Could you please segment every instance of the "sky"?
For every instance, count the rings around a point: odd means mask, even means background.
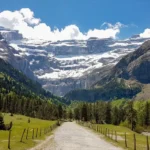
[[[53,40],[80,39],[87,39],[91,37],[106,38],[119,38],[121,39],[131,37],[132,35],[139,34],[143,37],[150,37],[150,10],[149,8],[150,4],[150,0],[0,0],[0,25],[12,29],[19,30],[19,32],[23,34],[24,37],[31,38],[37,38],[49,40]]]

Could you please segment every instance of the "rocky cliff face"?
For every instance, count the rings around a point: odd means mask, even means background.
[[[22,40],[23,39],[22,34],[19,34],[19,32],[15,30],[14,31],[7,29],[6,29],[2,27],[0,27],[0,32],[3,37],[6,41],[18,40]]]
[[[150,98],[149,90],[150,88],[150,40],[146,41],[143,45],[133,52],[125,56],[113,67],[103,76],[100,77],[101,79],[88,90],[80,89],[82,90],[76,90],[72,91],[65,95],[66,98],[70,100],[78,100],[87,101],[106,100],[112,100],[116,98],[118,99],[123,98],[137,99],[141,100],[145,99],[145,100]]]
[[[17,31],[11,31],[3,28],[0,32],[3,34],[5,33],[4,37],[9,43],[9,51],[7,55],[7,59],[10,63],[12,59],[15,62],[14,67],[19,68],[29,76],[31,76],[31,69],[33,73],[38,79],[44,88],[52,92],[57,95],[62,96],[68,92],[75,89],[85,88],[90,88],[92,84],[96,83],[98,81],[109,71],[107,68],[114,66],[123,56],[133,51],[139,47],[143,42],[148,39],[143,39],[137,36],[133,37],[129,39],[123,40],[103,39],[91,38],[87,40],[70,40],[53,42],[49,41],[28,39],[23,39]],[[8,51],[3,48],[4,52],[0,52],[4,53]],[[4,58],[5,60],[5,55],[3,54]]]
[[[36,78],[30,68],[30,66],[28,60],[23,57],[20,57],[19,52],[14,49],[13,47],[9,46],[9,45],[6,40],[5,41],[1,35],[0,36],[0,58],[1,58],[6,61],[10,63],[13,67],[23,72],[29,77],[32,79],[36,79]]]
[[[150,83],[150,50],[150,41],[147,41],[139,48],[135,51],[133,53],[129,54],[122,59],[121,59],[119,63],[114,67],[111,75],[114,74],[116,76],[121,77],[127,79],[133,79],[138,81],[142,83]]]

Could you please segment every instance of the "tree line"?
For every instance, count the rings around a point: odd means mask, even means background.
[[[121,105],[114,104],[112,100],[112,102],[108,102],[100,101],[93,103],[87,103],[83,102],[77,103],[75,107],[73,112],[74,114],[74,119],[79,120],[86,121],[99,124],[108,124],[119,125],[121,124],[130,128],[133,130],[135,130],[141,127],[146,127],[150,126],[150,105],[149,101],[142,101],[138,102],[123,100]]]

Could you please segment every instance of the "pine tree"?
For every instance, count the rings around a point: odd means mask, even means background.
[[[58,109],[58,115],[59,119],[61,119],[63,115],[63,109],[61,104],[59,104]]]
[[[87,105],[85,104],[83,104],[82,109],[82,117],[83,121],[88,121],[87,109]]]
[[[145,107],[145,118],[144,116],[145,120],[145,125],[148,126],[150,125],[150,106],[148,102],[146,102]]]
[[[109,124],[111,123],[111,105],[109,101],[106,105],[106,123]]]
[[[112,110],[112,124],[117,125],[119,124],[119,111],[117,107],[115,106]]]
[[[68,117],[71,121],[73,117],[73,115],[72,110],[70,109],[69,108]]]
[[[135,109],[133,107],[133,101],[129,101],[131,102],[128,102],[128,104],[126,108],[126,118],[129,123],[130,125],[131,123],[131,129],[134,130],[136,126],[137,118],[137,113]]]
[[[2,113],[0,113],[0,130],[4,130],[5,124],[4,126],[4,121]]]
[[[74,111],[74,117],[76,120],[80,120],[80,115],[79,108],[75,108]]]

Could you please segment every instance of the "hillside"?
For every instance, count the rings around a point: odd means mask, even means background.
[[[78,90],[69,92],[65,97],[68,99],[73,100],[82,100],[89,101],[104,100],[108,100],[124,98],[133,99],[148,99],[150,98],[150,94],[147,93],[149,88],[150,88],[150,69],[149,71],[150,65],[150,41],[147,41],[139,48],[135,51],[127,55],[120,60],[111,70],[107,75],[95,84],[92,86],[90,90]]]
[[[3,113],[4,119],[5,124],[9,124],[11,120],[13,122],[13,126],[11,130],[11,145],[10,143],[11,150],[26,150],[30,148],[35,146],[38,142],[36,141],[41,140],[41,141],[45,140],[48,135],[51,134],[51,130],[49,133],[45,134],[43,129],[47,128],[56,124],[57,121],[39,120],[41,119],[34,118],[30,118],[30,123],[28,123],[28,121],[29,117],[21,115],[18,115],[14,114],[14,116],[9,116],[11,115],[7,113]],[[8,141],[7,143],[8,137],[8,131],[6,131],[0,130],[0,150],[6,150],[8,146]],[[23,142],[19,142],[23,131],[25,129],[29,129],[28,132],[28,139],[25,138],[26,134],[24,135]],[[34,133],[35,131],[34,139],[32,139],[33,128],[35,130]],[[38,128],[38,135],[36,138],[36,130]],[[41,131],[41,137],[40,134],[40,129]],[[5,141],[7,142],[4,142]]]
[[[11,91],[15,92],[18,96],[19,95],[27,97],[39,97],[44,99],[45,98],[50,99],[54,102],[58,101],[63,102],[64,99],[55,96],[49,92],[44,90],[40,84],[36,81],[33,81],[27,77],[20,71],[19,71],[11,66],[10,64],[1,59],[0,60],[0,89],[5,89],[7,94],[8,93]]]

